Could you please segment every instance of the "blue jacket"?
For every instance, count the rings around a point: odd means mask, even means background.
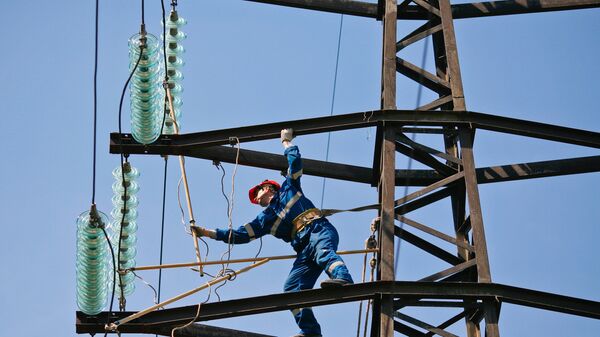
[[[267,234],[270,234],[286,242],[290,242],[296,251],[302,248],[305,244],[308,230],[300,232],[293,238],[291,237],[293,225],[292,221],[304,211],[315,207],[313,203],[303,195],[300,183],[300,179],[302,174],[302,161],[298,147],[294,145],[286,149],[284,154],[287,158],[289,167],[286,178],[277,194],[273,198],[270,203],[255,219],[244,225],[232,230],[232,243],[237,244],[246,243]],[[216,229],[217,239],[227,243],[229,236],[229,229]],[[314,221],[327,221],[324,217]]]

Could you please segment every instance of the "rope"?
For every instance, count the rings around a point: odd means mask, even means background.
[[[132,272],[134,276],[139,279],[147,286],[153,291],[154,295],[153,299],[153,303],[157,304],[159,303],[158,294],[158,293],[155,287],[154,287],[148,282],[143,279],[143,278],[133,271],[132,271],[131,270],[127,272]]]
[[[175,331],[178,330],[183,329],[193,324],[198,318],[200,314],[200,311],[202,303],[200,303],[199,302],[196,316],[188,323],[180,327],[175,327],[177,328],[172,329],[171,333],[171,337],[174,337],[175,335]]]
[[[340,19],[337,48],[335,69],[334,76],[332,95],[331,105],[330,110],[330,116],[333,115],[337,82],[339,60],[341,41],[344,14],[340,15]],[[326,178],[323,178],[320,208],[323,208],[325,191],[325,186]],[[331,132],[328,133],[325,162],[328,162],[329,152],[330,146]]]
[[[340,210],[342,209],[321,209],[320,212],[321,217],[324,217],[333,215],[338,213],[347,212],[357,212],[374,209],[378,209],[380,208],[380,204],[370,204],[372,205],[363,206],[350,209]]]
[[[224,263],[222,264],[222,268],[215,277],[223,276],[232,271],[229,267],[233,245],[232,239],[233,235],[233,215],[234,203],[235,183],[235,179],[239,165],[240,145],[240,140],[236,137],[231,137],[230,141],[235,142],[236,150],[236,158],[231,180],[231,191],[228,199],[225,193],[224,188],[223,179],[225,175],[225,171],[221,164],[223,170],[223,174],[221,182],[222,192],[227,202],[227,206],[228,228],[229,232],[227,249],[221,256],[221,261],[224,261],[224,257],[227,256]],[[232,278],[229,278],[224,282],[215,288],[215,294],[220,302],[220,295],[217,291],[226,284],[228,280],[232,280],[236,277]]]
[[[363,301],[359,301],[358,321],[357,332],[356,336],[359,337],[360,335],[361,320],[362,314]],[[365,281],[367,259],[368,253],[365,253],[364,255],[362,272],[361,275],[361,283],[364,283]]]

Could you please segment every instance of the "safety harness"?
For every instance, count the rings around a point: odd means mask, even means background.
[[[339,213],[346,212],[358,212],[371,209],[379,209],[380,204],[374,204],[370,205],[364,206],[344,210],[336,209],[325,209],[311,208],[306,210],[293,219],[292,223],[293,225],[291,234],[291,238],[294,239],[296,234],[300,232],[308,226],[315,220]]]

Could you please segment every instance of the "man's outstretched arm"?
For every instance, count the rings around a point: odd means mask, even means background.
[[[298,189],[301,190],[300,182],[300,178],[303,172],[302,169],[302,161],[300,153],[298,147],[292,144],[291,141],[294,137],[292,129],[282,129],[281,132],[281,140],[283,145],[285,149],[284,154],[288,161],[288,170],[286,179],[294,186]]]

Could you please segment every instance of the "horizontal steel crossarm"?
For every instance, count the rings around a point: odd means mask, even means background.
[[[482,129],[530,137],[591,147],[600,148],[600,133],[518,119],[473,112],[457,111],[425,111],[403,110],[377,110],[363,112],[274,123],[176,135],[163,135],[153,144],[143,145],[134,141],[130,134],[111,133],[110,153],[147,154],[155,154],[172,155],[182,150],[176,147],[206,147],[229,144],[234,136],[241,142],[247,142],[279,138],[281,128],[294,128],[296,135],[303,135],[368,127],[374,126],[383,122],[417,126],[471,126]]]
[[[255,333],[231,329],[211,326],[200,324],[192,324],[184,328],[176,330],[174,334],[175,337],[229,337],[233,336],[238,337],[274,337],[276,336]],[[168,336],[172,336],[172,330],[175,326],[168,326],[161,329],[151,329],[146,333]]]
[[[494,283],[440,282],[381,281],[352,285],[330,289],[318,289],[254,297],[203,304],[197,320],[202,321],[286,310],[294,308],[316,306],[355,301],[373,298],[380,294],[401,298],[481,300],[486,299],[497,299],[504,302],[592,318],[600,319],[600,302],[593,301]],[[152,326],[158,327],[166,325],[173,326],[191,321],[197,315],[197,305],[155,311],[128,324],[120,325],[120,332],[133,333]],[[94,317],[88,317],[77,311],[76,333],[103,333],[108,313],[104,312]],[[132,312],[114,312],[112,320],[130,316]]]
[[[358,1],[346,0],[244,0],[246,1],[291,7],[305,9],[321,11],[356,16],[375,18],[379,17],[377,4]]]
[[[587,157],[583,157],[545,161],[504,165],[500,166],[476,168],[477,180],[479,184],[492,183],[528,179],[567,175],[596,172],[600,172],[600,156],[591,156]]]
[[[553,11],[574,10],[600,7],[600,0],[508,0],[506,1],[495,1],[455,4],[451,6],[452,15],[453,19],[462,19],[494,16],[536,13]],[[398,11],[398,19],[411,20],[426,20],[430,19],[430,13],[419,6],[412,5]]]
[[[456,4],[451,6],[453,19],[477,18],[481,17],[533,13],[553,11],[572,10],[600,7],[600,0],[507,0],[503,1],[496,1]],[[380,19],[377,4],[359,1],[343,0],[244,0],[248,1],[327,12],[356,16]],[[426,20],[430,18],[430,12],[417,5],[406,6],[398,5],[398,19],[411,20]]]
[[[574,10],[581,9],[600,7],[600,0],[508,0],[506,1],[496,1],[460,4],[452,5],[453,18],[458,19],[505,15],[534,13],[552,11]]]
[[[476,168],[478,184],[481,184],[537,178],[595,172],[600,171],[600,156],[591,156],[556,160],[511,164],[499,166]],[[368,184],[372,183],[372,168],[308,159],[304,159],[303,174]],[[286,170],[288,165],[286,160],[282,155],[250,150],[240,149],[239,165],[249,166],[280,171]],[[236,149],[223,146],[204,148],[182,148],[178,147],[173,151],[175,155],[183,155],[191,157],[230,163],[235,163]],[[401,186],[407,182],[412,186],[426,186],[445,178],[433,170],[420,170],[396,170],[396,185]]]

